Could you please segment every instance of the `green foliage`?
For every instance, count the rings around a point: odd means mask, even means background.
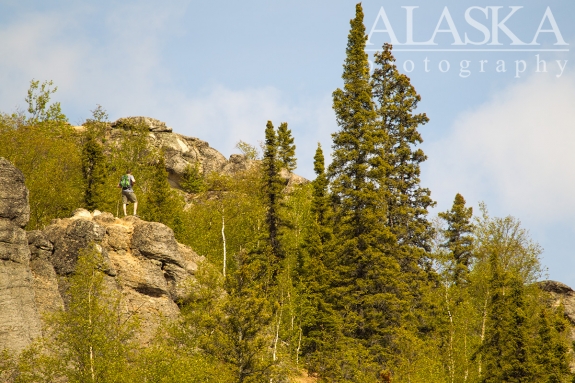
[[[93,210],[100,206],[103,199],[101,195],[103,190],[106,186],[106,174],[107,176],[106,164],[102,146],[97,141],[94,137],[90,137],[84,144],[82,155],[82,170],[86,184],[84,196],[85,207],[90,210]]]
[[[145,349],[138,356],[138,369],[133,382],[176,383],[186,382],[187,383],[206,383],[210,382],[217,383],[232,382],[225,370],[222,370],[221,365],[198,353],[191,352],[186,348],[182,348],[162,341],[161,343]]]
[[[67,117],[62,113],[60,103],[58,102],[49,105],[50,95],[55,93],[58,87],[50,88],[54,85],[52,81],[45,81],[40,85],[39,81],[31,80],[29,89],[25,100],[28,104],[28,108],[27,110],[30,115],[28,122],[32,125],[43,123],[49,124],[52,123],[63,123],[67,122]]]
[[[569,351],[567,346],[568,342],[566,335],[570,326],[565,316],[565,307],[561,304],[554,309],[543,307],[539,313],[538,330],[534,349],[532,350],[535,355],[535,362],[538,367],[536,378],[538,382],[552,383],[569,381],[572,376],[569,365]]]
[[[392,54],[391,44],[384,44],[383,50],[375,54],[375,67],[372,78],[373,94],[376,102],[378,133],[383,149],[381,160],[384,164],[377,165],[388,172],[385,181],[387,192],[388,223],[398,242],[429,251],[430,246],[431,232],[429,223],[426,218],[428,208],[434,206],[429,190],[420,186],[420,164],[427,159],[422,150],[414,148],[423,141],[417,127],[428,122],[427,116],[423,113],[418,114],[414,113],[420,98],[406,75],[400,73],[394,63],[395,59]]]
[[[223,287],[226,294],[222,294],[221,278],[215,272],[208,269],[199,273],[197,283],[193,286],[191,294],[183,306],[184,320],[184,335],[187,342],[192,342],[198,348],[221,363],[220,376],[228,378],[230,382],[258,382],[267,381],[274,376],[274,363],[268,350],[272,338],[267,331],[272,319],[272,311],[270,305],[264,294],[265,288],[262,284],[263,276],[267,274],[265,263],[256,258],[248,258],[242,250],[233,258],[237,265],[226,277]]]
[[[226,252],[232,255],[242,250],[250,251],[255,248],[265,232],[265,209],[263,202],[261,170],[258,166],[247,171],[238,173],[231,177],[214,173],[210,174],[206,177],[206,191],[196,196],[191,202],[190,206],[181,213],[182,224],[186,229],[179,240],[189,245],[198,253],[207,257],[209,261],[223,269],[224,237],[226,245]],[[227,269],[235,266],[228,256]]]
[[[109,173],[102,143],[105,139],[106,122],[108,115],[99,105],[93,112],[93,119],[88,120],[85,124],[86,129],[82,152],[82,171],[85,183],[84,200],[86,208],[90,210],[94,210],[105,204],[106,196],[106,190],[110,185]]]
[[[149,179],[146,180],[147,193],[145,193],[145,200],[141,215],[146,220],[164,223],[169,226],[173,226],[174,219],[179,215],[182,209],[182,203],[170,186],[168,180],[168,174],[165,165],[164,157],[161,152],[152,168],[152,172]]]
[[[69,301],[66,309],[54,315],[49,321],[46,337],[22,355],[19,382],[54,381],[54,376],[65,377],[68,382],[131,382],[129,362],[130,356],[137,349],[133,340],[136,325],[133,318],[127,318],[122,315],[120,308],[121,296],[108,286],[104,272],[108,268],[97,246],[93,245],[80,253],[74,274],[69,279]]]
[[[336,279],[333,283],[330,300],[343,319],[343,335],[353,340],[364,348],[367,355],[359,366],[356,360],[346,361],[375,379],[381,368],[392,365],[400,338],[398,329],[408,320],[408,302],[420,294],[417,286],[410,286],[416,279],[406,273],[417,274],[418,270],[417,259],[411,255],[411,249],[397,250],[396,236],[388,222],[390,218],[389,202],[391,191],[386,187],[392,167],[387,160],[386,150],[389,146],[388,134],[378,126],[376,105],[373,100],[367,57],[365,50],[366,37],[361,4],[356,5],[356,16],[351,23],[343,75],[344,89],[337,89],[333,95],[334,101],[333,105],[340,130],[333,135],[333,161],[329,168],[332,197],[334,204],[334,252]]]
[[[329,350],[331,345],[330,333],[336,332],[336,316],[328,301],[330,285],[333,277],[330,272],[330,245],[332,240],[331,215],[327,186],[328,182],[325,173],[323,152],[319,143],[314,159],[314,166],[316,177],[312,184],[311,219],[306,230],[298,267],[298,274],[300,279],[303,341],[302,352],[305,356],[311,370],[317,370],[321,368],[316,360],[322,358],[321,354]]]
[[[297,160],[296,162],[295,151],[296,147],[294,143],[294,139],[291,134],[291,130],[288,128],[288,124],[285,122],[280,124],[277,134],[278,148],[278,153],[277,153],[281,168],[285,168],[291,173],[296,167]]]
[[[102,146],[105,159],[105,173],[98,184],[98,197],[90,207],[96,208],[102,211],[114,212],[119,215],[121,210],[121,190],[117,187],[122,176],[130,169],[136,180],[134,191],[139,201],[138,214],[147,219],[153,219],[173,227],[178,218],[176,211],[181,210],[182,202],[174,194],[169,185],[163,157],[162,153],[152,149],[148,141],[148,128],[144,124],[127,121],[122,122],[121,127],[110,130],[106,119],[105,111],[98,107],[94,112],[94,118],[89,120],[85,123],[86,129],[82,138],[85,146],[95,141]]]
[[[17,357],[16,359],[12,352],[11,352],[6,349],[0,351],[0,381],[7,382],[11,382],[12,378],[16,373],[16,363]]]
[[[465,207],[466,200],[458,193],[455,197],[453,205],[450,211],[439,213],[438,216],[446,221],[448,227],[443,232],[446,241],[440,246],[447,249],[451,252],[453,262],[450,266],[453,282],[457,284],[466,283],[470,265],[473,255],[473,248],[474,240],[472,235],[474,227],[471,221],[474,209]]]
[[[311,207],[310,203],[312,192],[312,184],[303,184],[292,187],[289,193],[284,194],[281,204],[280,213],[282,225],[280,237],[285,256],[280,265],[280,271],[275,281],[277,285],[269,298],[277,305],[274,321],[276,337],[273,344],[273,350],[277,357],[286,368],[289,363],[286,361],[297,361],[301,354],[303,338],[302,329],[304,318],[302,310],[303,286],[298,285],[302,277],[301,263],[302,255],[302,247],[305,241],[306,231],[310,224],[311,218]]]
[[[259,159],[259,153],[257,148],[252,145],[241,140],[236,144],[236,148],[240,150],[243,155],[249,160],[254,160]]]
[[[284,258],[285,255],[281,246],[280,239],[280,225],[279,208],[281,197],[282,187],[283,189],[282,181],[279,175],[280,168],[280,164],[278,160],[278,141],[276,132],[271,121],[267,121],[265,132],[265,144],[264,157],[262,162],[265,196],[265,204],[267,208],[266,220],[268,228],[268,243],[271,249],[273,255],[277,261]]]
[[[486,212],[472,224],[472,210],[458,193],[451,209],[438,215],[443,221],[434,231],[426,215],[433,204],[429,190],[420,186],[420,165],[426,160],[418,128],[429,120],[415,111],[420,98],[407,77],[399,73],[388,43],[376,56],[373,76],[369,71],[362,6],[358,3],[348,38],[342,88],[332,94],[339,130],[333,136],[333,161],[326,170],[323,153],[319,145],[314,158],[315,181],[286,189],[279,170],[294,171],[296,164],[294,140],[285,122],[277,130],[267,121],[262,161],[254,161],[249,170],[229,176],[215,173],[201,174],[199,163],[187,167],[181,185],[190,195],[171,190],[163,154],[150,146],[148,126],[125,118],[112,130],[106,112],[99,106],[78,132],[68,125],[58,103],[50,104],[53,83],[33,81],[27,96],[28,113],[0,114],[0,152],[24,172],[31,200],[31,228],[42,228],[53,218],[68,216],[78,206],[107,211],[119,211],[119,177],[131,168],[136,178],[135,191],[141,203],[138,213],[145,219],[170,225],[178,240],[207,258],[190,282],[188,297],[179,303],[182,317],[164,325],[144,350],[133,342],[137,324],[121,312],[121,297],[105,273],[107,265],[97,245],[80,254],[75,274],[69,278],[69,305],[50,319],[44,336],[17,357],[4,352],[0,360],[0,379],[19,382],[286,382],[304,366],[321,382],[410,382],[414,383],[565,382],[570,380],[568,335],[571,330],[562,306],[553,309],[550,298],[536,286],[541,275],[540,250],[515,218],[491,218]],[[258,159],[257,149],[241,140],[236,147],[250,160]]]
[[[236,256],[237,270],[226,279],[225,287],[229,297],[223,308],[224,315],[220,335],[220,357],[233,366],[237,382],[260,382],[271,374],[271,369],[274,364],[265,347],[270,344],[269,335],[266,334],[266,328],[272,321],[272,312],[269,301],[265,298],[262,281],[265,281],[266,267],[261,260],[248,260],[244,252],[239,252]]]
[[[30,104],[31,118],[18,114],[2,115],[0,122],[0,155],[6,158],[22,171],[26,179],[26,185],[30,193],[30,216],[29,229],[39,229],[50,223],[51,219],[69,216],[73,210],[82,205],[84,186],[82,171],[81,146],[77,145],[75,131],[68,125],[58,103],[49,106],[50,95],[56,91],[50,89],[51,83],[44,83],[40,89],[40,94],[36,93],[39,85],[37,81],[32,81],[27,100]]]
[[[199,163],[196,162],[194,165],[188,164],[185,169],[182,181],[181,180],[180,185],[187,193],[199,193],[204,191],[206,185],[203,177],[200,171]]]
[[[379,177],[380,193],[385,202],[387,226],[394,238],[393,250],[394,256],[400,266],[404,288],[412,294],[412,305],[418,308],[411,323],[414,331],[424,336],[436,316],[432,302],[427,301],[426,290],[430,288],[436,278],[430,253],[433,230],[427,218],[428,209],[436,204],[430,199],[430,191],[420,185],[420,165],[428,158],[417,146],[423,141],[418,128],[429,121],[424,113],[415,113],[420,97],[415,90],[408,77],[400,73],[394,63],[395,59],[391,53],[392,45],[384,44],[382,51],[376,53],[374,61],[375,67],[372,77],[373,94],[377,117],[375,133],[376,150],[372,151],[373,167],[383,175]]]

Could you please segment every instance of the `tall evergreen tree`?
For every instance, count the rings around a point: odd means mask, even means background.
[[[102,145],[106,128],[106,121],[109,117],[100,105],[92,112],[93,119],[88,119],[84,125],[86,126],[85,140],[82,149],[82,172],[86,184],[84,192],[84,202],[87,208],[91,210],[104,208],[106,199],[106,189],[113,185],[106,185],[108,178],[108,162],[104,154],[104,149]]]
[[[481,379],[481,383],[520,382],[532,382],[535,374],[535,367],[529,354],[528,335],[528,325],[525,312],[524,286],[522,281],[518,276],[504,270],[500,264],[499,254],[493,252],[490,257],[491,278],[489,284],[491,294],[487,320],[485,340],[479,351],[484,361],[485,372]]]
[[[330,268],[332,264],[328,258],[332,239],[331,216],[329,203],[328,182],[325,172],[323,152],[319,143],[314,158],[314,169],[317,177],[312,183],[313,188],[311,205],[312,220],[306,234],[300,260],[299,273],[301,279],[302,311],[303,352],[308,362],[308,368],[313,371],[321,370],[326,349],[331,349],[333,340],[333,335],[336,331],[336,317],[331,304],[327,300],[332,276]]]
[[[329,181],[325,172],[325,162],[322,148],[319,142],[314,158],[314,171],[316,174],[316,178],[313,182],[313,189],[312,212],[315,216],[315,221],[326,233],[321,235],[322,244],[328,243],[331,239],[331,212],[328,187]]]
[[[368,349],[372,362],[363,358],[361,370],[370,370],[369,376],[375,377],[376,371],[387,365],[393,353],[393,344],[405,313],[408,292],[404,282],[400,278],[400,265],[392,253],[395,237],[387,225],[387,211],[388,192],[384,187],[390,168],[385,159],[387,136],[383,129],[377,129],[376,121],[377,115],[372,97],[368,60],[365,51],[366,37],[361,4],[356,5],[356,16],[351,22],[343,74],[344,89],[337,89],[333,94],[333,105],[340,130],[333,135],[333,161],[329,168],[334,209],[334,258],[338,260],[335,269],[337,276],[331,299],[344,321],[344,335],[355,340],[360,356],[362,347]],[[357,366],[357,361],[347,361]]]
[[[173,226],[174,220],[177,216],[178,206],[182,203],[174,197],[173,192],[168,181],[168,174],[165,167],[164,153],[160,153],[157,158],[153,166],[152,178],[149,183],[149,190],[147,190],[145,201],[146,202],[142,209],[144,218],[151,221],[161,222],[169,226]]]
[[[88,133],[87,139],[84,143],[82,150],[82,172],[86,183],[84,195],[84,201],[87,208],[91,210],[98,208],[102,209],[102,204],[105,200],[105,192],[107,176],[107,170],[106,159],[104,155],[103,148],[98,139],[94,131]]]
[[[465,205],[466,202],[462,195],[458,193],[455,197],[451,210],[438,214],[440,218],[444,219],[447,223],[448,227],[443,231],[446,241],[440,246],[447,249],[451,252],[453,259],[452,273],[453,283],[460,284],[466,282],[470,264],[473,253],[473,246],[474,242],[473,233],[474,226],[471,222],[473,211],[472,207],[467,208]]]
[[[278,131],[277,137],[278,143],[278,159],[281,167],[286,169],[291,173],[296,167],[296,162],[295,151],[296,147],[290,129],[288,129],[288,124],[285,122],[280,124]]]
[[[392,254],[400,266],[402,282],[410,297],[410,319],[404,321],[404,328],[413,335],[414,345],[423,340],[418,337],[425,336],[437,316],[437,306],[428,301],[426,292],[438,278],[432,266],[430,251],[433,231],[427,218],[428,208],[435,204],[430,197],[430,191],[420,185],[420,164],[427,158],[421,149],[416,147],[423,141],[417,127],[426,123],[428,119],[424,113],[416,113],[415,110],[420,99],[408,77],[400,73],[394,63],[395,59],[391,52],[391,45],[385,44],[382,51],[375,54],[375,66],[371,81],[375,112],[377,117],[374,123],[376,127],[374,136],[379,138],[374,146],[376,150],[373,156],[380,161],[379,169],[383,174],[378,180],[381,196],[384,201],[386,212],[385,220],[387,228],[394,237]]]
[[[282,183],[279,174],[278,147],[278,139],[272,122],[268,121],[266,125],[265,134],[265,146],[263,162],[263,172],[265,192],[265,196],[267,208],[266,219],[269,234],[268,241],[274,257],[278,260],[283,258],[284,256],[280,241],[280,221],[279,212],[282,188]]]
[[[382,143],[389,168],[385,183],[388,193],[386,201],[388,210],[388,224],[399,243],[430,251],[431,228],[427,219],[428,209],[435,204],[430,197],[430,190],[420,186],[420,164],[427,159],[422,150],[415,147],[423,141],[417,128],[429,121],[425,113],[414,113],[420,98],[407,76],[398,72],[390,44],[385,44],[382,51],[375,54],[375,67],[372,77],[373,94],[376,101],[377,126],[385,132],[386,140]],[[419,257],[425,256],[420,252]]]
[[[569,350],[566,343],[565,333],[570,327],[565,317],[565,308],[563,304],[558,305],[554,310],[544,306],[539,312],[537,324],[538,329],[533,351],[535,355],[535,361],[537,365],[537,381],[544,383],[556,383],[568,381],[569,378],[573,378],[569,366]]]

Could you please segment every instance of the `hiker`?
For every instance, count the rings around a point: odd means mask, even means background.
[[[136,196],[132,188],[136,181],[134,177],[131,173],[131,170],[128,170],[126,174],[122,176],[120,181],[118,185],[119,188],[122,188],[122,199],[124,216],[127,216],[126,206],[131,202],[134,203],[134,208],[133,215],[137,217],[137,205],[138,205]]]

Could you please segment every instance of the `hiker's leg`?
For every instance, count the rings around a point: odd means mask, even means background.
[[[126,209],[127,204],[123,204],[123,208],[124,216],[128,215],[127,214]]]
[[[138,202],[134,202],[134,213],[132,214],[137,215],[137,210]]]

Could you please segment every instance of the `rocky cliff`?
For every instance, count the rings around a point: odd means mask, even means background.
[[[29,217],[28,192],[24,184],[24,175],[5,159],[0,158],[0,350],[6,347],[16,350],[20,350],[27,346],[31,341],[41,333],[41,322],[35,302],[34,281],[30,267],[30,255],[26,233],[23,228],[28,223]]]
[[[66,303],[67,276],[73,272],[80,250],[94,242],[108,265],[105,271],[108,285],[122,293],[123,311],[139,316],[142,324],[142,343],[148,340],[162,319],[176,318],[180,310],[176,303],[184,294],[187,282],[192,278],[202,258],[189,248],[177,242],[171,229],[161,223],[147,222],[131,216],[120,220],[109,213],[91,212],[79,208],[71,218],[54,220],[45,230],[27,232],[23,230],[29,218],[28,194],[22,173],[5,160],[0,157],[0,349],[7,348],[19,351],[42,333],[42,315],[63,308]]]
[[[179,189],[187,166],[198,164],[201,172],[205,174],[212,172],[231,175],[257,166],[258,160],[251,160],[240,154],[232,154],[229,159],[213,148],[205,141],[173,132],[164,122],[148,117],[126,117],[110,123],[107,135],[113,142],[121,136],[120,128],[128,124],[138,124],[147,127],[149,134],[149,144],[156,149],[162,149],[165,157],[166,168],[171,186]],[[287,182],[288,187],[306,182],[305,178],[292,173],[285,172],[281,175]],[[84,127],[75,127],[80,130]]]

